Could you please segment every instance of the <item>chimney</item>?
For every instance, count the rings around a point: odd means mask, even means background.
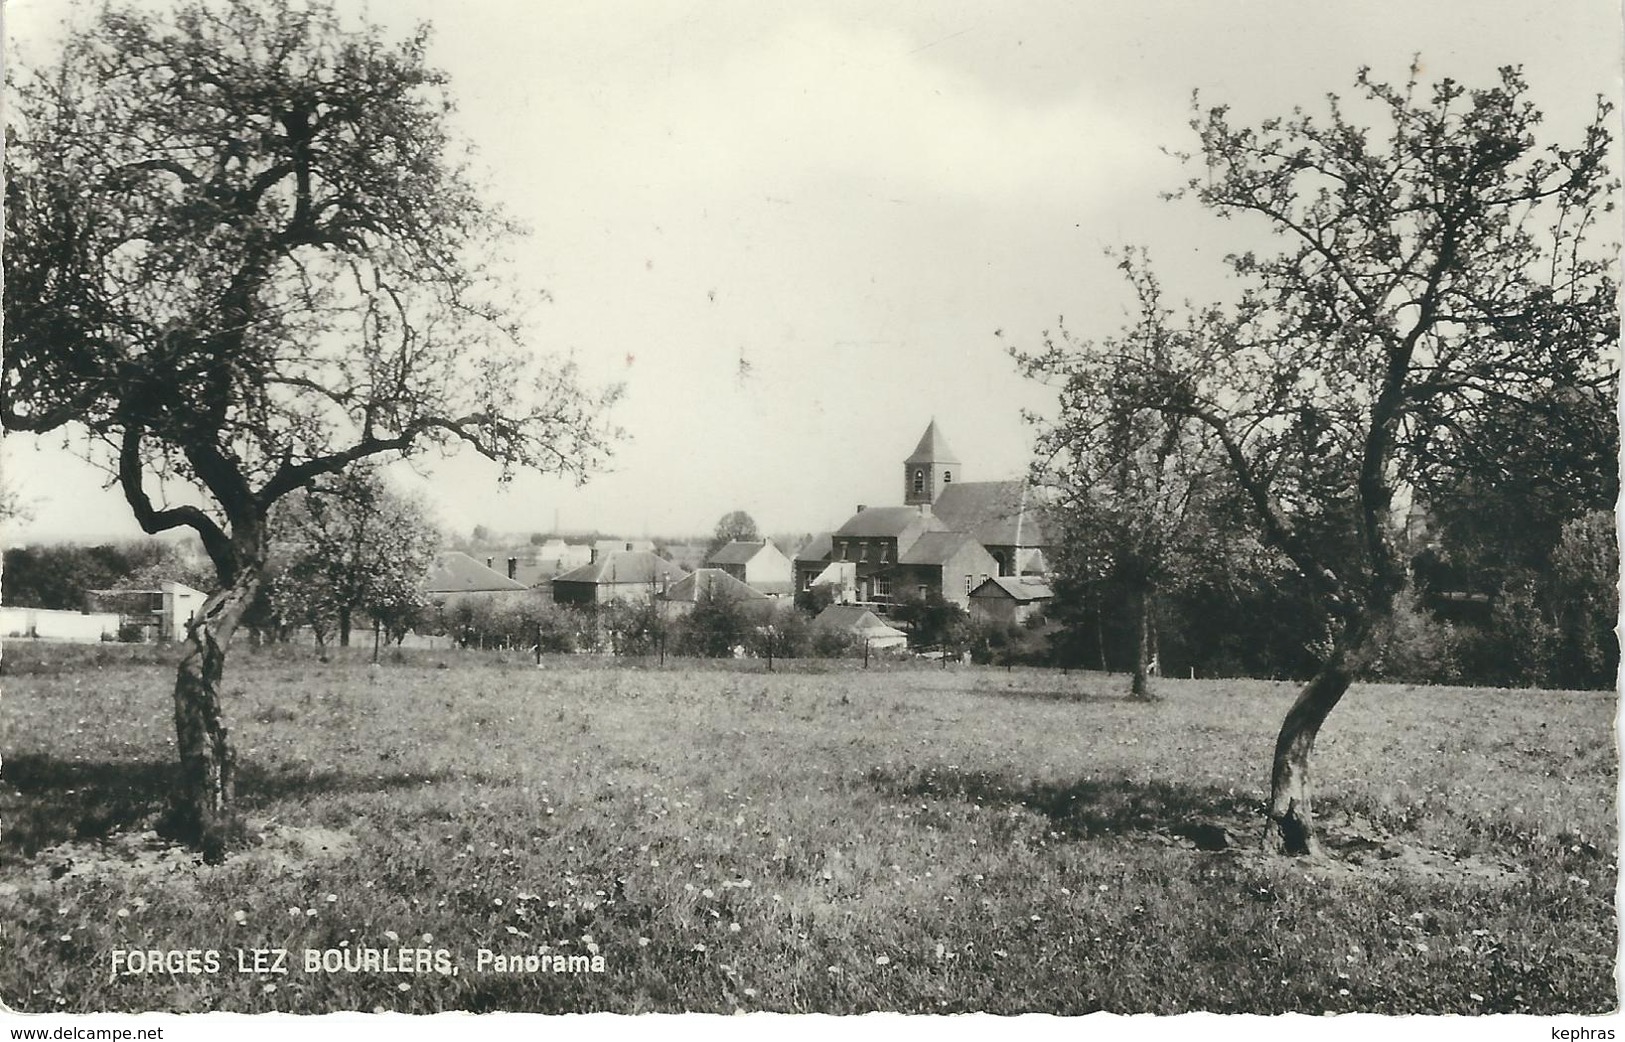
[[[589,564],[595,564],[598,559],[599,555],[598,547],[595,545],[590,548]]]
[[[856,508],[856,512],[860,513],[867,509],[865,504],[859,503]]]
[[[517,560],[516,556],[507,558],[507,577],[511,580],[516,580]]]

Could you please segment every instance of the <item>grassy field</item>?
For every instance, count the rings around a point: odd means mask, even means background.
[[[202,866],[149,833],[172,779],[171,667],[147,650],[6,647],[0,781],[0,997],[17,1010],[142,1010],[909,1011],[1598,1012],[1615,1008],[1616,700],[1612,694],[1357,686],[1332,717],[1319,745],[1320,810],[1332,857],[1314,864],[1256,852],[1269,748],[1293,687],[1257,681],[1162,681],[1159,704],[1128,702],[1123,677],[967,667],[793,663],[771,675],[757,662],[671,666],[431,652],[371,667],[362,653],[320,663],[310,651],[236,652],[228,670],[229,712],[241,759],[240,798],[257,844],[219,867]],[[351,952],[424,948],[450,972],[306,971],[305,950]],[[217,951],[218,971],[114,973],[138,951]],[[238,971],[254,949],[287,950],[285,973]],[[518,973],[479,966],[480,949],[520,958]],[[579,956],[575,972],[552,972],[556,955]],[[523,969],[524,955],[546,955],[545,969]]]

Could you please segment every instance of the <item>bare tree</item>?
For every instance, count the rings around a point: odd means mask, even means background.
[[[614,436],[601,419],[610,396],[583,391],[571,363],[536,357],[523,341],[521,303],[500,278],[501,245],[515,229],[479,198],[444,119],[451,108],[445,77],[425,62],[426,28],[394,42],[375,26],[347,27],[329,4],[270,0],[182,0],[167,13],[115,3],[96,8],[49,66],[16,72],[11,88],[6,156],[5,353],[0,413],[7,431],[83,430],[89,452],[110,467],[139,524],[150,534],[184,526],[198,533],[218,581],[191,628],[174,692],[182,782],[170,828],[218,858],[232,841],[233,752],[218,696],[227,645],[264,578],[269,511],[285,495],[361,460],[459,443],[505,465],[583,476],[602,461]],[[161,493],[178,485],[190,488],[188,500],[171,503]]]
[[[1109,390],[1112,408],[1154,410],[1204,427],[1271,544],[1293,561],[1325,615],[1318,669],[1282,722],[1272,761],[1268,840],[1288,853],[1316,853],[1309,766],[1316,737],[1329,713],[1370,663],[1376,629],[1390,616],[1407,574],[1392,538],[1395,489],[1408,485],[1426,492],[1442,458],[1469,458],[1475,416],[1537,408],[1557,388],[1599,389],[1611,399],[1617,383],[1617,318],[1611,249],[1592,242],[1600,216],[1613,207],[1617,186],[1607,171],[1609,105],[1602,100],[1576,146],[1539,146],[1534,135],[1541,120],[1518,70],[1504,69],[1495,85],[1473,91],[1447,79],[1427,88],[1412,80],[1397,88],[1358,74],[1356,106],[1379,125],[1367,130],[1335,96],[1323,118],[1296,112],[1252,127],[1234,126],[1225,107],[1196,111],[1201,168],[1186,192],[1222,218],[1257,219],[1281,244],[1276,252],[1239,252],[1227,260],[1244,288],[1231,305],[1148,317],[1167,350],[1158,354],[1116,352],[1060,334],[1049,339],[1034,364]],[[1099,403],[1063,400],[1063,408],[1089,410]]]

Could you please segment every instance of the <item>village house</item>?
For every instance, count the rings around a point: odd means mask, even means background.
[[[127,588],[86,590],[87,609],[93,613],[116,613],[119,618],[119,628],[139,631],[145,641],[174,642],[185,638],[187,625],[202,607],[207,597],[205,593],[175,581],[163,581],[150,588]]]
[[[688,573],[649,550],[621,551],[598,553],[592,562],[558,576],[552,581],[553,601],[561,605],[600,605],[615,601],[631,603],[650,603]]]
[[[436,555],[425,577],[422,588],[429,601],[438,607],[446,607],[464,600],[502,599],[527,590],[525,585],[498,572],[460,551],[447,551]]]
[[[656,595],[655,600],[667,618],[690,614],[703,597],[736,603],[752,619],[771,613],[774,607],[773,599],[720,568],[701,568],[671,583],[663,592]]]
[[[498,553],[485,553],[484,560],[486,566],[505,575],[527,587],[541,586],[559,575],[591,562],[593,547],[586,543],[572,544],[554,536],[540,544],[529,544]]]
[[[888,575],[876,578],[877,584],[884,583],[892,601],[912,594],[922,598],[935,591],[948,601],[968,610],[970,592],[974,587],[997,573],[998,564],[994,557],[972,537],[961,532],[941,531],[924,534],[908,548]]]
[[[719,548],[707,561],[707,565],[720,569],[763,594],[784,596],[794,591],[793,563],[771,540],[753,541],[733,540]]]

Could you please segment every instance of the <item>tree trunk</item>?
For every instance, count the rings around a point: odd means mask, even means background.
[[[351,609],[346,606],[339,609],[339,647],[350,647],[350,641],[352,622]]]
[[[1150,616],[1150,596],[1144,588],[1131,590],[1130,601],[1135,627],[1135,657],[1131,688],[1132,698],[1143,701],[1154,701],[1150,683],[1152,648],[1152,626]]]
[[[1316,856],[1321,852],[1314,828],[1310,766],[1315,740],[1325,719],[1347,690],[1352,678],[1341,653],[1336,653],[1304,687],[1286,716],[1276,742],[1271,777],[1271,799],[1264,839],[1266,847],[1286,854]]]
[[[221,711],[220,690],[228,644],[259,584],[258,573],[245,568],[233,585],[212,594],[188,627],[187,650],[179,666],[174,693],[174,710],[181,775],[164,832],[201,850],[207,862],[218,863],[240,838],[241,824],[233,812],[235,755]]]

